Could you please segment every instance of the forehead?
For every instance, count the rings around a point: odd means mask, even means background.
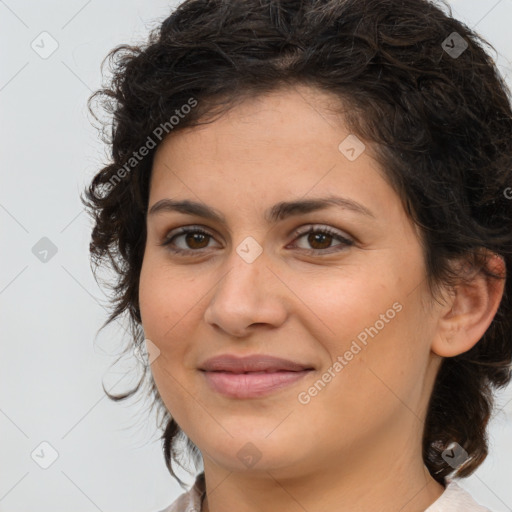
[[[344,108],[337,98],[322,91],[303,86],[289,87],[247,99],[228,110],[211,122],[197,126],[187,127],[170,133],[157,148],[154,163],[155,170],[171,166],[201,169],[216,170],[215,176],[228,169],[231,161],[240,168],[254,167],[260,163],[265,163],[258,170],[258,176],[270,169],[273,173],[269,178],[274,177],[278,168],[281,175],[291,169],[300,178],[297,171],[307,167],[311,168],[311,162],[317,160],[319,165],[314,166],[317,173],[323,164],[325,172],[341,156],[340,145],[348,136],[354,137],[347,128],[340,113]],[[371,150],[366,144],[363,159],[368,165]],[[357,167],[357,163],[353,161],[352,166]],[[332,164],[325,168],[325,163]]]
[[[298,87],[279,90],[244,101],[211,122],[203,125],[185,128],[172,133],[159,145],[154,159],[150,193],[154,202],[170,195],[203,201],[208,203],[217,202],[216,206],[227,207],[226,200],[243,208],[248,201],[262,207],[292,198],[329,196],[334,192],[362,203],[373,204],[381,202],[383,208],[390,207],[384,203],[396,202],[397,196],[384,179],[381,167],[372,155],[371,146],[358,139],[347,129],[339,112],[344,108],[337,98],[316,89]],[[356,150],[356,158],[345,150],[351,146]]]

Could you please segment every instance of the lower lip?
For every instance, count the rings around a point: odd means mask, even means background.
[[[214,390],[226,396],[233,398],[252,398],[264,396],[272,392],[286,387],[298,381],[311,372],[311,370],[306,370],[302,371],[284,371],[264,373],[259,373],[255,372],[239,374],[227,372],[213,372],[203,371],[208,385]]]

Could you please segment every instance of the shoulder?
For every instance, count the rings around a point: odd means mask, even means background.
[[[202,501],[205,491],[204,473],[199,473],[194,484],[190,490],[182,494],[171,504],[166,508],[158,512],[200,512],[201,510]]]
[[[455,480],[448,480],[443,494],[432,504],[424,512],[493,512],[476,502],[471,495],[466,490],[459,486]]]

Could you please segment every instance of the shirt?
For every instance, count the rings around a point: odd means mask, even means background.
[[[478,504],[467,491],[458,485],[455,480],[447,479],[445,490],[441,496],[424,511],[427,512],[491,512],[490,510]],[[158,512],[200,512],[203,499],[205,495],[205,487],[204,472],[198,475],[193,487],[189,491],[182,494],[168,507]]]

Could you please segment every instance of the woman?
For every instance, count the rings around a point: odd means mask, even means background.
[[[323,0],[319,1],[235,0],[187,0],[139,47],[122,46],[110,52],[115,71],[109,87],[96,93],[112,114],[112,161],[95,176],[84,199],[95,221],[90,249],[96,266],[110,263],[116,273],[111,320],[128,313],[137,352],[146,347],[152,401],[164,414],[163,450],[168,468],[180,460],[179,441],[185,438],[189,455],[204,467],[194,486],[165,511],[327,511],[486,511],[452,479],[471,475],[487,456],[486,430],[493,406],[493,390],[509,383],[512,356],[511,281],[505,274],[512,264],[512,202],[505,192],[512,183],[512,117],[510,93],[476,34],[427,0]]]

